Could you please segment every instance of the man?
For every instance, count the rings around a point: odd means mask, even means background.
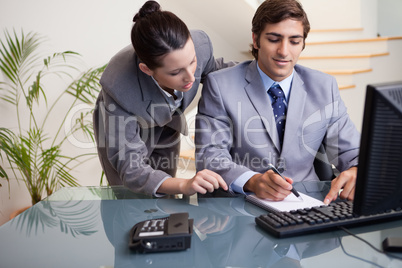
[[[232,68],[215,72],[209,75],[203,89],[196,122],[197,131],[195,136],[197,169],[207,168],[216,172],[224,178],[231,191],[241,193],[254,192],[258,197],[281,200],[290,194],[293,181],[314,181],[319,179],[314,168],[313,163],[320,146],[324,145],[330,162],[342,173],[332,181],[331,189],[324,201],[327,204],[336,199],[341,188],[340,198],[353,199],[357,168],[360,135],[348,116],[345,105],[341,99],[336,81],[332,76],[296,64],[303,49],[310,27],[308,19],[300,3],[295,0],[267,0],[257,9],[252,22],[252,53],[256,60],[244,62]],[[286,181],[267,167],[271,163],[282,171]],[[272,90],[284,96],[273,96]]]

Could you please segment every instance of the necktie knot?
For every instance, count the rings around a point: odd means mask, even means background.
[[[275,100],[277,100],[279,98],[285,99],[283,90],[281,88],[279,84],[274,84],[268,91],[268,95],[269,93],[271,97]]]

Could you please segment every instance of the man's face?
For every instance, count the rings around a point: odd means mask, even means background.
[[[258,47],[256,37],[253,33],[253,44],[254,48],[258,49],[258,65],[262,71],[275,81],[281,81],[291,75],[293,68],[297,62],[301,52],[302,52],[304,43],[303,34],[303,27],[302,22],[290,19],[287,19],[275,24],[267,24],[260,36],[259,45]]]

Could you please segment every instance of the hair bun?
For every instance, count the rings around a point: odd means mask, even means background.
[[[134,16],[133,21],[134,22],[138,21],[139,19],[147,16],[152,13],[160,11],[160,5],[158,2],[154,1],[147,1],[140,9],[138,13]]]

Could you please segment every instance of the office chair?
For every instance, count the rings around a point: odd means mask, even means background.
[[[336,177],[334,171],[332,164],[330,164],[327,156],[325,148],[323,144],[322,143],[318,151],[313,164],[315,169],[315,171],[318,177],[321,181],[330,181]]]

